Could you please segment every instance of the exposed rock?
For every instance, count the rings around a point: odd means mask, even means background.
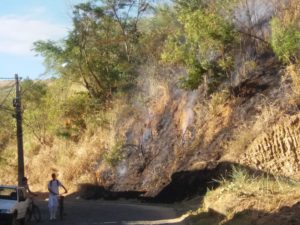
[[[300,158],[300,120],[299,114],[290,118],[283,118],[283,121],[277,124],[273,127],[265,130],[262,134],[257,134],[257,138],[253,141],[246,151],[246,152],[240,160],[240,163],[243,164],[248,165],[254,168],[268,172],[274,174],[300,179],[299,170],[300,172],[299,156]]]
[[[255,116],[261,112],[257,109],[265,102],[265,96],[275,99],[282,95],[280,79],[278,72],[278,66],[272,58],[265,63],[270,66],[268,71],[257,70],[250,79],[244,81],[234,90],[241,94],[223,104],[218,105],[216,110],[212,112],[204,105],[205,97],[201,89],[191,92],[181,90],[172,85],[159,86],[159,93],[154,94],[155,98],[148,101],[148,110],[139,110],[145,114],[140,114],[138,119],[131,118],[130,126],[122,123],[122,129],[127,128],[125,132],[126,142],[122,149],[124,160],[120,161],[116,167],[102,166],[97,171],[99,184],[109,190],[118,192],[129,191],[145,192],[144,197],[152,197],[159,196],[168,200],[168,195],[177,195],[181,200],[190,195],[184,191],[185,184],[190,183],[193,188],[188,189],[194,194],[206,186],[205,182],[210,179],[216,177],[216,171],[221,159],[226,153],[227,144],[233,137],[234,132],[240,127],[245,126],[244,122],[255,120]],[[298,140],[293,137],[298,135],[297,124],[291,122],[295,128],[294,130],[288,129],[284,132],[279,130],[274,136],[257,134],[257,138],[248,148],[247,153],[239,155],[232,161],[258,170],[290,176],[295,174],[299,169],[297,163],[297,157],[290,161],[295,155],[295,148]],[[269,142],[273,142],[274,153],[268,153]],[[195,108],[196,104],[202,111],[197,115]],[[282,146],[288,149],[283,155]],[[272,161],[272,157],[277,158]],[[173,186],[182,186],[177,188]]]

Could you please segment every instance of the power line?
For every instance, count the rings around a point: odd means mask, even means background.
[[[1,109],[8,112],[16,112],[14,110],[7,107],[3,106],[0,105],[0,111]]]
[[[15,86],[15,84],[11,86],[11,88],[6,96],[2,101],[0,104],[1,108],[10,95]]]
[[[30,87],[33,87],[35,83],[35,80],[31,80],[33,81],[31,85],[25,89],[23,90],[21,90],[21,94],[23,95],[24,93],[30,89],[32,88]],[[13,80],[16,78],[0,78],[0,80]],[[22,80],[21,76],[20,78],[19,76],[19,80]],[[38,81],[40,81],[39,79]]]
[[[15,82],[14,81],[4,80],[5,81],[0,81],[1,82],[0,85],[2,88],[0,88],[5,90],[5,88],[8,88],[6,87],[12,85],[10,84],[15,84]]]
[[[30,89],[37,83],[35,82],[36,80],[33,80],[32,81],[31,85],[26,88],[27,89],[21,90],[21,95],[22,95]],[[39,81],[41,80],[37,80],[38,81]]]
[[[0,89],[1,87],[0,91],[3,92],[4,92],[8,89],[14,86],[15,84],[15,82],[11,81],[10,82],[6,81],[0,81]]]
[[[10,78],[0,77],[0,80],[14,80],[16,78]]]

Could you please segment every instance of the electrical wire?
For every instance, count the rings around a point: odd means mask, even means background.
[[[15,85],[15,82],[14,81],[5,83],[1,82],[1,79],[0,81],[0,86],[1,90],[0,91],[4,91],[9,88]]]
[[[30,86],[26,87],[26,89],[22,90],[21,91],[21,95],[22,95],[33,87],[36,83],[41,81],[45,81],[46,80],[38,79],[34,79],[36,80],[31,80],[32,82]]]
[[[14,110],[7,107],[3,106],[0,105],[0,111],[1,109],[8,112],[16,112]]]
[[[10,95],[15,86],[15,84],[11,86],[11,88],[8,93],[2,101],[1,100],[0,107],[2,107]]]

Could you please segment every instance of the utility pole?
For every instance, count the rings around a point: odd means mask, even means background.
[[[17,131],[17,138],[18,158],[18,184],[19,186],[22,185],[22,179],[24,176],[24,159],[23,144],[23,140],[22,121],[22,115],[21,100],[21,96],[20,79],[18,76],[18,74],[15,74],[16,88],[16,97],[13,102],[13,106],[15,107]]]

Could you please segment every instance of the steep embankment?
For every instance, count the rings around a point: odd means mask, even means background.
[[[297,178],[297,141],[298,136],[297,127],[297,119],[291,119],[290,115],[297,113],[297,109],[290,101],[292,92],[291,83],[288,73],[286,79],[282,80],[278,62],[271,58],[262,62],[253,75],[231,91],[231,96],[225,91],[214,94],[208,103],[201,93],[201,89],[193,92],[185,92],[172,85],[156,85],[156,93],[152,95],[146,105],[137,118],[131,118],[129,123],[128,119],[120,119],[120,127],[124,128],[125,142],[120,152],[122,156],[119,162],[113,167],[102,164],[97,170],[98,183],[108,189],[115,191],[125,191],[132,190],[145,193],[145,196],[157,196],[162,200],[181,200],[196,193],[203,193],[206,189],[205,183],[219,176],[224,167],[217,167],[230,164],[241,165],[261,172],[265,172],[275,175],[280,175]],[[287,126],[294,123],[293,132],[277,132],[271,127],[281,127],[280,123]],[[285,162],[286,166],[280,166],[277,162]],[[267,143],[261,149],[259,142]],[[143,83],[143,88],[147,90],[147,83]],[[269,152],[268,146],[275,150]]]
[[[121,127],[129,127],[125,132],[125,143],[122,149],[122,159],[113,167],[102,164],[97,171],[97,175],[99,184],[114,191],[121,191],[132,190],[145,192],[145,196],[158,196],[164,200],[180,196],[178,200],[194,193],[203,192],[203,183],[219,176],[219,164],[238,164],[272,174],[297,175],[296,169],[293,173],[287,174],[283,166],[273,171],[267,170],[268,164],[272,163],[270,159],[260,163],[260,167],[256,167],[255,160],[260,160],[255,154],[251,155],[251,150],[259,138],[263,137],[262,132],[272,132],[267,129],[275,124],[284,114],[283,121],[289,117],[289,110],[294,107],[284,102],[285,95],[290,92],[290,86],[281,82],[278,63],[272,58],[262,62],[263,66],[259,67],[250,78],[242,82],[234,89],[215,93],[208,102],[202,94],[201,89],[193,92],[185,92],[172,85],[157,86],[157,92],[147,103],[148,110],[146,114],[139,114],[139,118],[131,121],[132,126],[128,126],[128,119],[121,120]],[[276,155],[275,160],[281,160],[281,155]],[[276,145],[276,140],[271,140],[271,145]],[[297,133],[290,133],[292,139]]]

